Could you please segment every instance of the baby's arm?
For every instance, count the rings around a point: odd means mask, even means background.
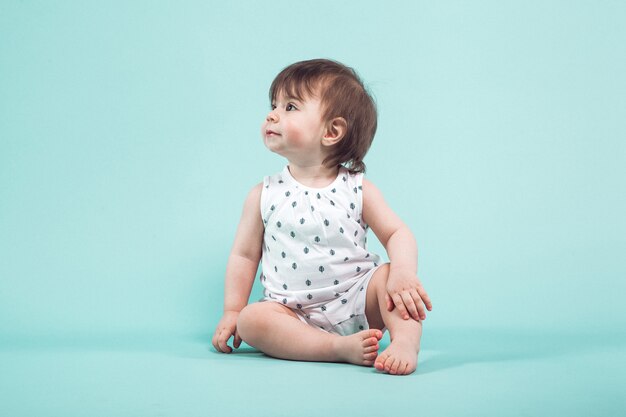
[[[387,287],[387,307],[390,312],[396,306],[404,318],[409,320],[409,316],[416,320],[422,320],[426,319],[425,308],[432,311],[432,304],[426,292],[417,276],[417,247],[415,239],[410,230],[386,203],[380,191],[369,180],[363,179],[363,219],[370,227],[385,248],[390,260],[390,272]]]
[[[238,348],[242,342],[238,334],[236,328],[237,319],[241,310],[247,305],[261,256],[264,227],[262,221],[260,213],[260,200],[262,188],[262,184],[258,184],[250,192],[244,204],[243,211],[236,234],[233,246],[227,264],[225,282],[224,313],[213,336],[212,343],[218,352],[228,353],[232,352],[232,348],[226,344],[232,335],[234,336],[233,347]]]

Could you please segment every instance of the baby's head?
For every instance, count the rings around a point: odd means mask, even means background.
[[[377,113],[375,104],[372,98],[365,89],[363,83],[353,69],[338,62],[324,59],[317,59],[294,63],[282,70],[273,81],[269,93],[271,102],[275,101],[279,93],[302,100],[311,97],[315,97],[321,100],[323,121],[329,121],[337,117],[345,119],[347,125],[344,137],[329,149],[328,157],[323,161],[326,166],[343,165],[352,172],[365,172],[365,166],[363,159],[371,144],[377,128]]]

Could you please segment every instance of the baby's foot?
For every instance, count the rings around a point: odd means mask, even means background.
[[[419,337],[416,342],[414,338],[406,337],[396,337],[384,351],[377,358],[374,365],[377,370],[394,375],[407,375],[413,373],[417,366],[417,359],[419,348]]]
[[[378,354],[379,345],[379,341],[382,337],[382,331],[375,329],[369,329],[347,336],[340,336],[335,339],[335,350],[340,360],[358,365],[367,366],[372,366]]]

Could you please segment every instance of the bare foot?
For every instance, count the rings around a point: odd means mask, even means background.
[[[375,368],[379,371],[395,375],[407,375],[412,373],[416,370],[417,364],[417,358],[419,350],[419,338],[415,339],[410,337],[404,337],[400,336],[395,338],[391,343],[378,357],[375,362]]]
[[[383,336],[381,331],[376,329],[369,329],[347,336],[340,336],[335,339],[335,350],[340,360],[358,365],[367,366],[372,366],[378,354],[379,345],[379,341]]]

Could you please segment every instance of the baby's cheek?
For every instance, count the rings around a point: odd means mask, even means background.
[[[287,131],[287,139],[289,144],[293,146],[299,148],[303,148],[311,145],[307,142],[307,137],[304,132],[300,129],[293,129]]]

